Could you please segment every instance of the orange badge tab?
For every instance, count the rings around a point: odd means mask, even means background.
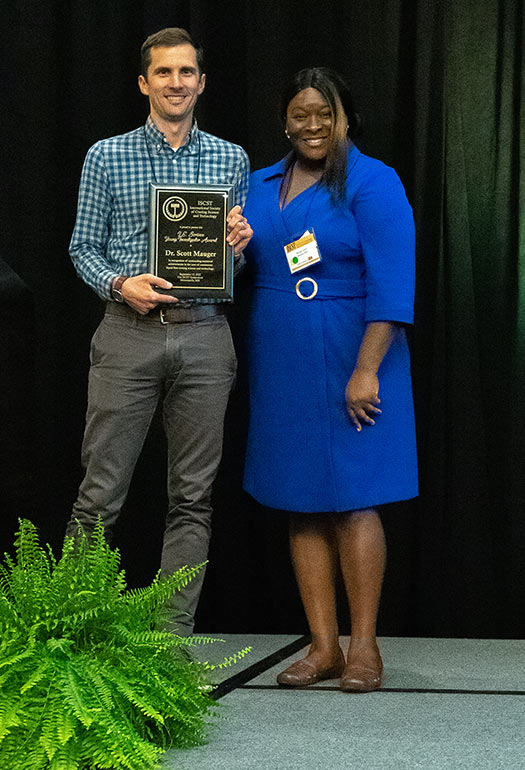
[[[307,230],[299,239],[284,246],[285,253],[290,270],[292,274],[309,267],[321,261],[321,257],[315,235],[313,231]]]

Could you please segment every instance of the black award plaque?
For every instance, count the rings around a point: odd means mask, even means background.
[[[227,242],[227,214],[233,206],[233,186],[209,184],[162,185],[151,183],[150,190],[149,246],[149,272],[173,283],[173,289],[157,289],[157,291],[183,299],[215,299],[221,302],[233,301],[233,274],[234,250]]]

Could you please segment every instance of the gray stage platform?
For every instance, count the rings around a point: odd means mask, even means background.
[[[208,745],[189,750],[168,752],[163,766],[168,770],[338,770],[349,768],[368,770],[427,768],[494,770],[525,770],[525,642],[514,640],[464,640],[384,638],[379,641],[385,665],[384,688],[371,694],[341,694],[335,680],[300,690],[284,690],[275,684],[275,674],[293,660],[303,656],[304,637],[296,636],[224,636],[225,644],[200,648],[200,658],[214,662],[250,644],[254,651],[232,669],[215,671],[214,681],[219,684],[220,702],[219,715],[211,720]]]

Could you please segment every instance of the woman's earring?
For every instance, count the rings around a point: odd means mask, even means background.
[[[287,138],[288,140],[290,137],[290,136],[287,130],[285,128],[285,131],[284,131]]]

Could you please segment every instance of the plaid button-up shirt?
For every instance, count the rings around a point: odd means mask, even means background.
[[[119,275],[133,276],[148,272],[147,254],[148,248],[149,183],[172,184],[202,183],[207,184],[234,184],[234,203],[244,206],[248,188],[249,162],[246,153],[241,147],[199,130],[195,123],[186,143],[174,151],[149,116],[145,125],[131,132],[99,141],[88,150],[83,168],[79,192],[77,217],[70,245],[70,253],[76,270],[80,277],[104,299],[109,299],[113,279]]]

